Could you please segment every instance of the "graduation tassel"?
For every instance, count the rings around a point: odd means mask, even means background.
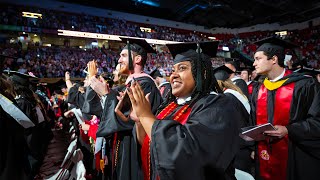
[[[133,70],[133,64],[131,52],[131,48],[129,40],[127,40],[128,52],[128,58],[129,66],[129,70]]]
[[[197,46],[198,60],[194,62],[196,62],[196,72],[197,70],[196,77],[196,89],[198,92],[202,92],[202,82],[201,73],[202,69],[201,68],[201,51],[202,51],[200,47],[200,44],[198,43],[197,42]]]

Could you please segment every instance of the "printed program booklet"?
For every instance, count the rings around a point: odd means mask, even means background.
[[[242,132],[242,133],[239,134],[240,137],[247,141],[260,141],[266,139],[267,136],[265,135],[264,134],[265,131],[277,130],[276,129],[271,123],[265,123],[267,124],[255,125],[257,126],[252,126],[241,128]]]

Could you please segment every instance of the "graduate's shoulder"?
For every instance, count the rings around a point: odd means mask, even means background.
[[[197,109],[203,109],[207,108],[212,109],[219,109],[225,111],[225,110],[229,110],[233,106],[235,102],[235,98],[233,96],[229,96],[225,94],[224,94],[211,93],[201,98],[195,103],[194,108]]]
[[[134,79],[136,80],[140,83],[154,83],[154,81],[151,77],[147,76],[140,76],[142,77],[138,77]]]
[[[233,129],[233,128],[237,127],[237,122],[235,120],[239,114],[238,112],[237,105],[235,105],[235,100],[232,96],[228,96],[224,94],[210,94],[199,99],[192,109],[191,114],[190,121],[196,124],[201,124],[210,129],[219,130]]]
[[[141,77],[135,78],[135,79],[141,86],[145,93],[149,93],[150,92],[154,93],[158,93],[160,97],[160,93],[153,79],[148,76],[143,76]]]
[[[293,82],[297,84],[296,85],[295,87],[297,88],[301,87],[302,89],[303,87],[306,88],[312,86],[314,86],[318,88],[319,88],[319,82],[317,82],[317,80],[313,77],[312,76],[301,73],[293,73],[288,79],[289,82]]]

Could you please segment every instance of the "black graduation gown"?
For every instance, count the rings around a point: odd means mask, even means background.
[[[169,82],[165,82],[165,83],[160,84],[159,89],[162,97],[165,102],[166,100],[169,95],[171,91],[171,84]]]
[[[86,120],[90,120],[91,119],[91,115],[95,115],[98,117],[100,117],[102,110],[99,96],[98,95],[90,86],[85,88],[85,93],[82,93],[78,90],[80,86],[79,84],[75,84],[74,86],[69,89],[68,95],[67,102],[74,105],[81,110],[83,118]],[[89,145],[80,137],[78,140],[79,140],[79,147],[82,151],[84,155],[84,157],[83,162],[87,170],[88,175],[89,174],[93,174],[94,168],[94,156],[93,156]],[[76,129],[76,134],[79,134],[81,130],[77,127],[79,127],[79,122],[74,117],[73,121],[73,125]]]
[[[35,110],[36,103],[28,101],[25,97],[21,96],[20,97],[16,99],[17,105],[21,110],[21,111],[25,113],[35,125],[34,127],[29,128],[25,130],[25,137],[28,148],[28,155],[30,173],[28,173],[31,179],[35,175],[37,170],[40,166],[42,160],[44,156],[44,152],[41,151],[43,146],[42,136],[40,132],[41,128],[38,123],[38,118],[36,112],[36,108]]]
[[[92,115],[97,115],[95,116],[100,117],[102,112],[102,107],[100,102],[100,98],[96,92],[92,90],[92,89],[90,86],[86,88],[85,99],[82,106],[81,111],[84,113]]]
[[[141,168],[139,147],[140,147],[139,143],[137,142],[135,129],[134,125],[135,125],[134,121],[130,120],[127,122],[122,121],[114,112],[116,106],[118,102],[117,98],[118,92],[112,90],[107,96],[104,107],[102,116],[97,133],[97,137],[106,137],[108,141],[111,146],[112,155],[109,155],[109,158],[113,158],[117,157],[117,167],[110,167],[113,175],[110,179],[129,180],[139,180],[143,179],[143,174]],[[145,94],[150,93],[149,97],[153,113],[155,114],[159,105],[163,102],[159,91],[156,86],[154,82],[150,77],[143,77],[135,78],[140,84]],[[113,144],[113,138],[116,132],[117,136],[114,146]],[[110,161],[109,166],[111,163],[111,159]]]
[[[48,143],[52,137],[52,133],[47,121],[45,120],[39,124],[36,108],[37,103],[35,102],[31,102],[21,95],[20,97],[16,99],[17,105],[21,110],[21,111],[25,113],[35,125],[36,126],[25,129],[25,137],[28,151],[27,154],[29,162],[29,168],[30,173],[28,173],[31,179],[36,174],[44,158]],[[44,118],[46,118],[44,113]]]
[[[246,141],[239,136],[240,148],[239,152],[237,153],[234,165],[234,167],[240,170],[247,172],[251,174],[252,172],[252,167],[254,166],[253,159],[251,159],[251,152],[254,151],[254,142],[250,142]],[[245,108],[244,105],[242,106],[239,105],[238,112],[242,114],[236,118],[239,122],[239,127],[242,128],[249,126],[249,117],[250,115]],[[225,93],[226,96],[230,96],[230,98],[234,99],[233,101],[238,104],[240,102],[233,94],[229,93]]]
[[[287,173],[287,179],[294,180],[306,180],[304,179],[312,180],[319,179],[320,165],[320,88],[319,83],[315,81],[315,79],[297,74],[291,74],[281,79],[289,78],[282,86],[286,86],[294,82],[294,87],[292,101],[290,105],[289,124],[287,127],[288,131],[288,150]],[[277,89],[272,91],[268,90],[267,108],[268,116],[268,122],[273,122],[274,112],[274,99]],[[251,101],[252,109],[251,122],[254,126],[256,124],[257,102],[257,97],[259,92],[259,88],[263,85],[258,85],[254,90],[252,96],[252,103]],[[259,164],[257,160],[256,173],[259,176]],[[260,177],[256,177],[258,180]]]
[[[0,135],[1,139],[0,158],[0,180],[24,180],[28,179],[27,175],[28,169],[28,162],[26,149],[27,149],[25,140],[24,135],[24,128],[19,124],[9,115],[3,110],[0,105]]]
[[[248,86],[247,86],[246,82],[242,79],[238,78],[240,79],[236,79],[233,81],[235,85],[237,85],[241,90],[246,97],[249,98]]]
[[[82,108],[83,105],[85,100],[85,95],[79,92],[79,90],[78,90],[80,86],[79,84],[75,84],[74,86],[69,89],[68,93],[67,102],[71,104],[75,105],[79,108]]]
[[[91,88],[90,87],[86,87],[86,93],[82,93],[78,90],[80,86],[79,84],[75,84],[74,86],[70,88],[68,93],[67,102],[73,105],[74,105],[82,111],[83,118],[86,120],[90,120],[91,119],[91,115],[98,115],[96,116],[101,117],[99,116],[101,113],[101,104],[97,102],[99,102],[99,98],[97,94],[91,89],[92,90],[87,90]],[[78,123],[75,119],[74,124],[77,130],[78,125]],[[92,102],[96,103],[92,105]]]
[[[241,108],[242,104],[229,96],[221,94],[219,95],[208,95],[198,100],[192,108],[186,124],[182,125],[176,121],[169,117],[162,120],[155,121],[152,128],[152,139],[150,147],[152,156],[151,159],[153,169],[153,180],[158,176],[162,179],[179,179],[202,180],[206,179],[210,180],[215,179],[219,180],[230,179],[235,179],[234,175],[235,171],[233,164],[236,154],[239,149],[239,121],[236,119],[242,115],[238,109]]]

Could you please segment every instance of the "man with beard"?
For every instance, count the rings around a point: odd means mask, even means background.
[[[90,77],[90,86],[101,98],[103,102],[103,110],[101,119],[97,133],[97,137],[104,137],[109,145],[109,147],[105,147],[109,159],[109,163],[106,170],[109,174],[111,179],[119,179],[123,180],[130,179],[143,179],[143,175],[141,170],[141,166],[139,162],[140,151],[138,143],[142,144],[142,142],[138,142],[139,136],[145,136],[145,133],[134,111],[132,111],[131,105],[123,92],[118,92],[109,88],[108,85],[94,76]],[[131,81],[137,81],[140,83],[145,94],[149,94],[149,101],[152,108],[152,112],[156,113],[158,106],[161,104],[162,100],[160,93],[153,79],[143,71],[147,58],[147,53],[153,53],[154,51],[150,45],[145,40],[133,39],[122,39],[127,44],[120,53],[120,57],[118,61],[120,65],[119,73],[128,75],[125,85],[130,88]],[[88,65],[88,71],[94,70],[95,68],[94,62],[90,62]],[[142,132],[138,134],[135,132]]]

